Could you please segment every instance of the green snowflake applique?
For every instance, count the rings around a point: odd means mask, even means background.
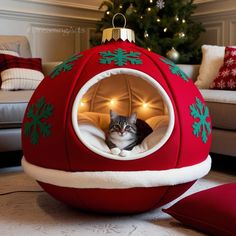
[[[115,64],[115,65],[120,66],[126,65],[128,61],[129,62],[132,64],[136,64],[138,65],[142,64],[142,60],[140,58],[140,53],[138,52],[134,52],[132,51],[128,52],[120,48],[117,49],[113,51],[115,52],[111,52],[110,50],[104,52],[100,52],[100,54],[102,57],[100,60],[100,64],[110,64],[113,60]]]
[[[171,72],[175,75],[180,76],[184,81],[188,82],[189,80],[188,76],[174,63],[171,61],[165,58],[160,58],[161,61],[170,66],[169,67],[169,68]]]
[[[40,136],[41,135],[44,137],[51,135],[51,125],[41,120],[49,118],[52,114],[53,110],[53,106],[50,104],[46,104],[45,102],[45,98],[41,97],[37,102],[36,104],[32,104],[28,109],[26,116],[27,118],[31,119],[31,122],[25,122],[24,128],[24,132],[26,136],[30,136],[32,145],[33,144],[38,144]]]
[[[205,144],[206,143],[208,139],[208,135],[212,134],[211,133],[211,127],[210,122],[207,122],[207,118],[209,117],[209,111],[206,105],[204,105],[196,96],[196,103],[191,105],[190,104],[191,116],[195,119],[197,119],[198,120],[194,122],[192,126],[193,130],[193,134],[198,137],[201,135],[202,140]]]
[[[82,54],[75,54],[73,55],[67,59],[62,63],[57,66],[51,73],[50,75],[51,79],[53,79],[60,74],[61,71],[67,72],[65,71],[70,71],[73,67],[74,62],[81,57],[82,57]]]

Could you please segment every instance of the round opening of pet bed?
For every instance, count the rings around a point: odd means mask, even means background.
[[[145,157],[153,153],[162,147],[170,137],[174,127],[174,110],[170,99],[167,93],[159,83],[149,75],[137,70],[124,68],[108,70],[96,75],[85,83],[79,91],[74,102],[72,112],[72,122],[75,132],[82,143],[89,149],[99,155],[108,158],[118,160],[133,160]],[[154,130],[142,142],[134,147],[126,156],[116,155],[113,154],[105,141],[109,127],[111,110],[122,116],[129,116],[135,111],[138,118],[143,120]]]

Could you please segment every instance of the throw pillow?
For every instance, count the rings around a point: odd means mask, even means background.
[[[224,63],[221,67],[217,76],[211,85],[210,88],[217,89],[232,90],[236,90],[236,47],[226,47],[225,50]]]
[[[37,87],[44,77],[43,73],[42,72],[42,68],[41,59],[39,58],[25,58],[17,57],[5,54],[0,54],[0,70],[1,78],[2,82],[1,89],[8,90],[30,89],[34,89]]]
[[[232,236],[236,235],[236,183],[231,183],[222,185],[198,192],[189,196],[181,200],[169,208],[162,210],[169,214],[181,222],[192,227],[211,235],[217,235]]]
[[[221,46],[203,45],[202,48],[202,60],[199,71],[199,74],[195,83],[196,86],[201,89],[208,89],[213,81],[216,77],[220,68],[223,64],[225,47]]]
[[[0,54],[6,54],[14,56],[19,57],[19,54],[17,52],[9,50],[1,50],[0,48]]]

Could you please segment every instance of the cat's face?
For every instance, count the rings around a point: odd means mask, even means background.
[[[110,116],[111,120],[109,128],[109,133],[112,139],[113,138],[119,140],[126,140],[133,139],[136,135],[137,131],[136,122],[137,118],[136,113],[132,113],[132,115],[128,117],[122,116],[117,115],[114,111],[111,110],[110,112]]]

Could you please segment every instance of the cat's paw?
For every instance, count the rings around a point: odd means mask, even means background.
[[[131,151],[126,150],[122,150],[119,155],[123,157],[126,157],[130,155]]]
[[[116,147],[117,148],[112,148],[111,151],[112,154],[114,155],[118,155],[122,152],[121,151],[120,149]]]

